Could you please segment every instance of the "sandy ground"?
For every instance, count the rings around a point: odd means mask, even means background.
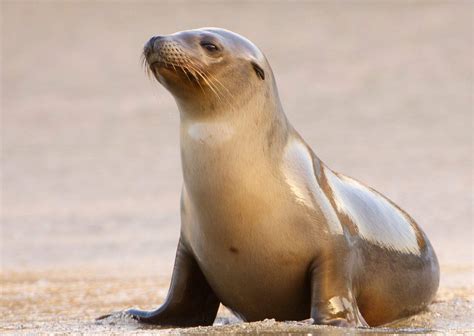
[[[150,36],[203,26],[220,26],[244,34],[262,48],[272,64],[287,115],[318,155],[332,168],[359,179],[381,191],[413,215],[430,237],[440,260],[442,275],[438,297],[426,312],[383,329],[365,330],[357,332],[420,333],[473,332],[474,287],[472,194],[473,30],[473,5],[469,2],[362,2],[289,4],[285,3],[234,4],[220,3],[139,4],[128,2],[2,2],[1,63],[1,143],[1,279],[0,333],[147,333],[159,331],[144,328],[127,318],[118,316],[96,323],[94,317],[133,306],[152,308],[161,302],[166,294],[179,230],[179,195],[181,183],[178,136],[178,114],[173,99],[162,87],[146,78],[138,62],[142,46]],[[239,323],[223,308],[216,323],[229,325],[183,330],[159,330],[163,333],[258,332],[330,333],[341,334],[348,332],[340,329],[270,321],[250,324]]]

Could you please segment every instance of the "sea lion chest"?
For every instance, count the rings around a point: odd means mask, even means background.
[[[294,306],[294,319],[306,317],[309,304],[307,277],[308,267],[315,253],[314,238],[317,234],[306,213],[292,201],[291,190],[282,177],[278,163],[267,160],[262,149],[251,143],[246,144],[244,139],[235,137],[232,129],[226,124],[190,128],[182,132],[182,158],[184,182],[182,201],[182,235],[189,245],[208,281],[223,303],[248,320],[257,320],[268,316],[288,318],[288,305]]]

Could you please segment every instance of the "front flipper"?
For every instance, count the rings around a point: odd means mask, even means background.
[[[368,327],[368,325],[360,313],[351,289],[351,279],[344,265],[345,258],[338,258],[327,256],[313,263],[310,271],[311,291],[311,316],[315,324],[321,324],[345,327]]]
[[[153,311],[144,311],[133,309],[127,311],[132,317],[141,322],[166,326],[185,327],[210,325],[214,322],[220,302],[209,285],[193,256],[180,239],[177,250],[170,288],[165,301],[160,307]]]

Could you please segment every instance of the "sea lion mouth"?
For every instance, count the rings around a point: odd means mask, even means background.
[[[180,64],[174,63],[160,58],[156,59],[145,60],[147,69],[149,71],[155,75],[160,69],[164,69],[168,71],[177,75],[184,75],[185,78],[194,84],[199,82],[199,77],[196,72],[190,69],[185,63]]]
[[[165,61],[166,60],[157,60],[150,63],[147,62],[150,69],[161,68],[165,68],[169,70],[184,70],[185,66],[178,64],[173,63]]]
[[[154,52],[152,53],[148,52],[148,53],[144,52],[143,55],[144,62],[146,66],[147,66],[151,69],[158,67],[162,67],[171,68],[171,66],[172,62],[168,61],[168,62],[158,53]]]
[[[173,67],[171,64],[164,61],[154,61],[150,63],[148,63],[148,67],[152,69],[157,68],[162,68],[173,69]],[[176,69],[177,68],[180,67],[175,65]]]

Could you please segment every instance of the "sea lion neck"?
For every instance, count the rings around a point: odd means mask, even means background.
[[[179,107],[180,111],[180,118],[181,138],[182,146],[189,141],[195,142],[205,150],[224,150],[228,144],[228,151],[238,151],[243,149],[248,146],[257,146],[257,148],[263,148],[267,154],[271,148],[277,145],[284,146],[289,132],[293,129],[286,117],[279,103],[275,105],[270,102],[257,109],[255,109],[256,104],[249,103],[241,106],[237,109],[227,108],[224,106],[217,106],[211,111],[205,108],[201,111],[194,105],[192,112],[186,111],[187,106],[184,104]]]
[[[232,135],[232,141],[228,143],[233,151],[238,151],[249,145],[263,147],[268,154],[270,147],[280,147],[284,146],[288,133],[293,129],[286,117],[277,95],[266,95],[255,95],[249,99],[240,99],[238,104],[224,102],[196,101],[191,102],[176,99],[180,113],[181,139],[188,137],[198,139],[204,145],[208,142],[219,143],[221,147]]]

